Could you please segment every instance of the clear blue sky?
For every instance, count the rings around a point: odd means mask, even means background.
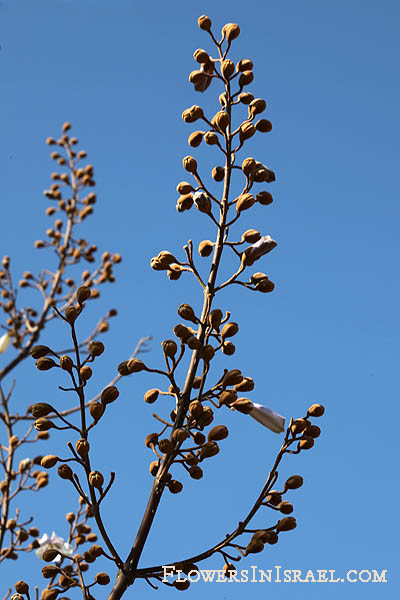
[[[282,566],[291,569],[336,569],[340,575],[351,569],[389,569],[389,584],[349,584],[302,585],[266,584],[228,585],[192,585],[186,596],[197,600],[209,594],[235,600],[246,594],[257,600],[272,594],[278,598],[344,598],[396,598],[398,591],[398,451],[396,423],[398,419],[399,261],[399,117],[399,2],[288,0],[277,2],[141,2],[89,0],[25,1],[0,1],[0,69],[1,87],[0,152],[2,219],[0,253],[12,255],[16,278],[24,269],[38,269],[43,256],[31,250],[48,225],[43,194],[53,168],[43,139],[59,133],[61,123],[69,119],[96,170],[98,208],[84,228],[90,240],[124,255],[115,283],[93,307],[87,328],[111,305],[120,311],[105,339],[108,353],[101,359],[91,389],[94,393],[106,383],[141,335],[153,335],[152,352],[145,358],[152,367],[161,365],[160,341],[171,336],[179,303],[190,302],[198,311],[202,293],[187,277],[175,283],[149,268],[149,259],[164,248],[177,253],[190,236],[196,243],[212,234],[209,226],[197,213],[176,214],[176,183],[187,178],[180,161],[188,153],[187,136],[194,128],[181,121],[182,110],[198,102],[212,114],[218,109],[214,86],[203,96],[194,92],[186,77],[195,66],[191,53],[199,46],[211,51],[208,36],[197,29],[197,16],[206,12],[219,30],[225,22],[239,22],[242,33],[233,48],[233,58],[253,58],[255,78],[251,91],[267,100],[273,132],[252,140],[242,156],[252,155],[276,170],[277,180],[270,188],[276,201],[271,206],[254,208],[237,231],[254,226],[278,241],[278,248],[258,264],[277,285],[273,295],[252,294],[241,288],[222,296],[218,304],[240,323],[236,355],[225,363],[255,378],[256,388],[251,397],[288,417],[302,416],[309,405],[321,401],[326,407],[322,435],[312,451],[285,460],[281,476],[302,473],[306,485],[292,495],[299,527],[262,553],[243,560],[241,568]],[[243,415],[223,413],[217,418],[228,425],[232,435],[221,444],[223,451],[206,466],[206,475],[200,483],[184,477],[184,494],[165,497],[141,565],[179,559],[212,545],[236,526],[252,504],[280,445],[280,438]],[[143,392],[162,383],[138,374],[120,383],[121,399],[113,407],[113,417],[93,442],[98,465],[117,472],[117,482],[104,511],[113,536],[127,551],[146,503],[151,481],[146,468],[153,456],[142,444],[146,434],[154,430],[153,407],[167,415],[169,407],[144,405]],[[43,493],[37,522],[42,532],[67,534],[64,514],[75,507],[73,493],[54,476],[56,496]],[[68,402],[55,387],[60,381],[25,365],[14,395],[21,409],[35,401]],[[2,570],[1,594],[19,577],[41,584],[39,560],[32,556]],[[65,452],[56,435],[37,452]],[[140,581],[135,591],[144,600],[157,594]],[[223,566],[215,557],[206,563],[209,569]],[[35,510],[27,497],[24,509],[27,516]],[[203,164],[214,166],[212,148]],[[160,593],[169,598],[175,592],[162,588]]]

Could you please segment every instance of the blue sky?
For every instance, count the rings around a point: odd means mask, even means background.
[[[108,347],[89,388],[94,394],[104,386],[141,336],[153,336],[148,365],[161,366],[160,341],[171,337],[178,304],[189,302],[199,311],[203,295],[189,277],[173,282],[149,268],[149,259],[164,248],[178,254],[189,237],[196,243],[213,235],[212,226],[192,211],[177,215],[175,185],[187,176],[180,161],[188,152],[187,135],[196,128],[182,122],[181,111],[197,102],[211,115],[219,109],[216,86],[199,96],[188,82],[188,73],[196,67],[192,55],[197,47],[212,51],[208,36],[197,28],[197,17],[204,12],[212,18],[217,33],[226,22],[238,22],[242,31],[231,52],[234,61],[248,56],[254,63],[253,94],[266,99],[273,132],[251,139],[241,157],[254,156],[275,170],[278,180],[270,186],[275,203],[249,211],[236,231],[254,227],[278,240],[278,247],[258,264],[277,285],[273,295],[252,294],[241,288],[222,294],[217,303],[240,324],[236,355],[219,366],[238,367],[257,382],[252,397],[289,418],[302,416],[309,405],[317,401],[326,405],[322,434],[312,451],[285,459],[281,475],[302,474],[306,484],[292,496],[299,528],[283,536],[279,544],[242,561],[241,568],[282,566],[289,569],[334,569],[341,574],[350,569],[389,569],[388,584],[331,584],[306,586],[308,598],[337,598],[337,585],[343,598],[394,598],[399,587],[397,571],[398,502],[397,430],[390,427],[398,419],[399,255],[398,219],[399,105],[399,6],[397,2],[344,1],[218,2],[131,3],[127,1],[0,2],[0,63],[1,91],[0,148],[2,219],[1,254],[11,254],[16,278],[24,269],[38,270],[45,256],[31,249],[49,225],[43,193],[53,169],[44,138],[59,135],[61,124],[68,119],[95,167],[99,205],[82,230],[99,248],[121,252],[124,260],[117,270],[117,283],[104,291],[87,318],[87,329],[112,305],[120,311],[104,341]],[[234,527],[251,506],[280,446],[280,439],[249,418],[236,414],[217,414],[232,432],[200,482],[183,477],[184,493],[164,498],[141,566],[185,557],[212,545]],[[141,374],[120,382],[121,396],[107,425],[101,426],[92,443],[99,467],[117,471],[117,482],[104,510],[113,538],[127,552],[145,505],[151,482],[147,469],[152,458],[142,439],[155,428],[152,409],[168,415],[169,406],[143,404],[143,392],[162,383]],[[45,491],[37,514],[40,530],[67,535],[64,514],[74,508],[74,494],[54,476],[54,487]],[[58,379],[23,365],[14,397],[19,407],[57,397],[60,407],[68,402],[57,389]],[[270,592],[282,599],[303,595],[295,586],[275,583],[271,592],[260,583],[231,586],[192,585],[186,596],[196,600],[209,592],[233,600],[245,593],[258,600]],[[2,574],[2,592],[22,575],[34,585],[40,583],[40,563],[33,556],[8,566]],[[213,148],[194,152],[207,177],[218,160]],[[61,437],[55,436],[37,452],[64,451]],[[66,331],[57,326],[42,341],[66,339]],[[157,593],[138,581],[136,592],[146,600]],[[27,497],[23,506],[27,515],[37,510]],[[206,568],[220,568],[223,564],[213,557]],[[161,588],[166,597],[176,592]]]

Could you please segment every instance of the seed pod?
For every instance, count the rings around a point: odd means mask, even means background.
[[[92,417],[95,421],[99,420],[103,414],[106,406],[94,400],[89,403],[89,412]]]
[[[269,120],[265,119],[260,119],[262,120],[257,121],[255,125],[257,131],[264,132],[270,132],[272,129],[272,124]]]
[[[79,287],[76,294],[79,305],[81,305],[90,298],[91,294],[91,291],[89,287],[84,285]]]
[[[150,389],[145,393],[144,398],[145,402],[150,404],[154,403],[157,399],[159,394],[159,390],[157,389]]]
[[[284,502],[279,503],[277,507],[280,511],[282,513],[288,515],[286,514],[291,514],[293,511],[293,506],[290,502],[286,501],[282,501]]]
[[[308,409],[307,416],[318,417],[322,416],[324,414],[325,410],[322,404],[314,404]]]
[[[40,463],[42,467],[48,469],[53,467],[58,461],[59,460],[57,456],[53,455],[47,455],[43,457],[42,458]]]
[[[56,566],[51,565],[47,565],[42,568],[42,576],[47,579],[55,577],[60,571],[60,568]]]
[[[214,145],[218,144],[219,140],[218,141],[218,136],[215,132],[209,131],[204,134],[204,140],[206,144],[210,145]]]
[[[202,414],[203,410],[203,406],[200,401],[196,400],[193,400],[189,405],[189,412],[192,417],[196,419]]]
[[[181,324],[177,324],[174,328],[174,334],[180,339],[182,343],[186,343],[187,339],[192,335],[190,331],[185,325]]]
[[[250,84],[254,79],[254,75],[252,71],[248,70],[243,72],[242,72],[239,78],[239,87],[243,87]]]
[[[288,531],[293,529],[297,527],[296,519],[293,517],[285,517],[279,521],[277,525],[277,532],[284,531]]]
[[[201,349],[200,355],[202,359],[206,361],[207,362],[211,361],[215,354],[215,352],[214,347],[209,344],[205,344]]]
[[[92,375],[92,370],[89,366],[85,365],[86,366],[82,366],[79,372],[81,378],[84,382],[90,379]]]
[[[247,230],[242,234],[241,241],[246,242],[252,244],[258,241],[261,237],[261,236],[260,232],[254,229],[250,229],[248,230]]]
[[[249,399],[245,398],[239,398],[231,404],[235,409],[244,414],[248,414],[252,411],[253,407],[253,404]]]
[[[90,449],[90,445],[88,441],[86,439],[82,438],[78,440],[77,439],[75,446],[77,452],[79,456],[83,458],[87,457]]]
[[[235,345],[231,342],[229,341],[227,341],[223,343],[222,347],[222,351],[224,355],[230,356],[234,354],[236,349]]]
[[[105,349],[104,345],[102,342],[93,340],[89,343],[88,347],[89,353],[90,351],[91,356],[96,357],[100,356],[104,351]]]
[[[236,209],[237,213],[239,213],[250,208],[254,205],[255,201],[255,199],[253,195],[249,193],[245,193],[245,194],[240,195],[236,203]]]
[[[134,373],[136,373],[142,371],[146,369],[145,365],[140,359],[132,358],[133,359],[129,359],[127,363],[127,367],[129,374]]]
[[[196,445],[202,445],[205,443],[206,439],[205,435],[202,433],[198,431],[196,431],[193,435],[193,439]]]
[[[232,337],[238,333],[239,329],[239,327],[237,323],[233,322],[229,322],[224,325],[221,332],[221,338],[224,339],[230,337]]]
[[[214,456],[219,453],[219,448],[218,444],[214,441],[210,441],[205,444],[204,444],[200,451],[199,456],[199,460],[201,461],[207,458],[213,457]]]
[[[261,552],[264,548],[264,545],[262,541],[258,538],[253,536],[253,537],[247,546],[244,553],[245,556],[252,553],[257,553]]]
[[[253,68],[253,62],[249,59],[241,59],[237,64],[236,69],[238,72],[242,72],[246,71],[254,69]]]
[[[229,432],[226,426],[222,425],[217,425],[210,430],[207,437],[208,441],[219,441],[224,439],[228,436]]]
[[[225,171],[223,167],[219,166],[216,167],[212,169],[212,177],[215,181],[219,182],[223,180],[225,175]]]
[[[308,437],[306,436],[298,442],[298,446],[297,446],[299,450],[304,450],[311,449],[314,445],[314,440],[312,437]]]
[[[250,113],[253,117],[254,116],[266,110],[266,103],[264,99],[258,98],[253,100],[252,100],[249,105],[249,115]]]
[[[100,585],[107,585],[110,583],[110,579],[109,575],[104,572],[100,572],[96,574],[94,580]]]
[[[179,443],[183,443],[189,436],[189,435],[185,430],[181,429],[177,429],[172,433],[172,437],[175,441]]]
[[[197,161],[191,156],[189,155],[183,158],[183,166],[185,170],[192,173],[196,173],[197,171]]]
[[[268,205],[272,203],[273,202],[273,198],[271,194],[269,192],[265,191],[260,191],[256,196],[256,201],[260,203],[262,205]]]
[[[235,39],[240,35],[240,28],[237,24],[233,23],[227,23],[227,24],[223,26],[221,33],[223,38],[226,38],[227,42],[231,42]]]
[[[199,28],[205,31],[210,31],[212,23],[210,18],[208,16],[204,15],[203,15],[198,18],[198,24]]]
[[[89,482],[91,486],[101,490],[102,487],[104,482],[104,478],[102,474],[98,471],[91,471],[89,475]]]
[[[174,452],[174,446],[170,440],[166,438],[160,440],[158,445],[161,452],[167,454],[173,454]]]
[[[50,404],[44,403],[39,403],[35,404],[30,407],[30,411],[32,415],[35,419],[40,417],[44,417],[54,410],[52,406]]]
[[[267,502],[274,506],[278,506],[282,500],[282,497],[280,493],[276,490],[270,490],[270,491],[267,496],[266,499]]]
[[[189,472],[190,476],[194,479],[198,480],[202,478],[203,476],[203,471],[199,466],[195,465],[194,465],[190,467]]]
[[[234,64],[231,60],[227,59],[226,59],[222,61],[221,66],[221,73],[223,77],[227,80],[232,76],[235,70],[235,66]]]
[[[198,319],[195,315],[193,308],[188,304],[183,304],[178,307],[178,311],[177,311],[179,316],[184,319],[192,322],[196,324],[198,323]]]
[[[70,324],[73,324],[79,315],[80,313],[80,308],[79,308],[75,306],[70,306],[72,307],[68,307],[65,311],[65,317]]]
[[[41,358],[45,356],[52,351],[49,347],[42,345],[37,345],[33,347],[32,347],[30,351],[32,358],[37,359]]]
[[[223,111],[220,111],[216,113],[212,119],[212,124],[218,128],[223,132],[224,132],[229,124],[229,116],[227,112]]]
[[[204,114],[202,109],[201,107],[197,105],[193,105],[193,106],[183,112],[182,115],[183,120],[187,123],[191,123],[201,118],[203,118]]]
[[[149,470],[151,475],[154,476],[157,474],[159,466],[159,462],[157,461],[153,461],[150,463]]]
[[[246,105],[250,104],[250,103],[254,98],[253,94],[252,94],[248,92],[243,92],[238,96],[238,100],[242,103]]]
[[[236,369],[235,369],[228,371],[224,376],[222,381],[223,387],[225,387],[239,383],[243,380],[243,376],[240,370]]]
[[[111,403],[115,401],[118,398],[119,394],[118,388],[114,386],[107,386],[103,391],[101,395],[101,400],[102,404],[106,405]]]
[[[168,357],[173,359],[176,354],[177,350],[177,345],[175,341],[173,340],[166,340],[162,342],[163,353]]]
[[[193,196],[190,192],[190,194],[185,194],[180,196],[178,199],[177,203],[176,208],[178,212],[183,212],[186,210],[190,210],[190,209],[193,205]]]
[[[42,432],[47,431],[51,428],[55,428],[53,422],[48,419],[44,417],[41,418],[37,419],[34,424],[35,428],[38,432]]]
[[[58,468],[58,475],[63,479],[68,480],[72,480],[73,478],[73,473],[71,468],[66,464],[60,464]]]
[[[246,140],[250,138],[254,135],[256,131],[255,126],[251,123],[246,121],[240,125],[239,134],[239,136],[241,143]]]
[[[198,147],[201,143],[203,139],[203,131],[196,131],[192,133],[191,133],[188,139],[188,142],[189,146],[194,147]]]
[[[204,257],[208,257],[213,251],[214,245],[210,240],[203,240],[199,245],[198,251],[199,251],[200,256]]]
[[[195,350],[201,347],[201,342],[198,338],[193,335],[191,335],[186,341],[186,342],[188,346],[191,350]]]
[[[252,378],[248,377],[244,377],[242,381],[234,386],[235,391],[245,392],[252,391],[254,388],[254,382]]]
[[[56,364],[53,359],[52,359],[48,357],[44,356],[40,358],[35,363],[38,370],[42,370],[43,371],[48,370],[56,366]]]
[[[167,486],[170,492],[174,494],[179,493],[181,492],[183,488],[183,484],[180,482],[176,480],[170,480],[169,482],[168,480]]]
[[[53,549],[52,548],[45,550],[42,554],[42,559],[47,562],[51,562],[52,561],[56,558],[59,553],[60,552],[56,549]]]
[[[193,191],[194,189],[190,183],[183,181],[178,184],[176,189],[179,194],[184,195],[189,193]]]
[[[210,62],[210,58],[208,54],[205,50],[201,49],[197,49],[194,53],[193,56],[196,61],[197,62],[201,64],[206,64]]]

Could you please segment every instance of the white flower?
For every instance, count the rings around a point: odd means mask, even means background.
[[[30,467],[32,462],[30,458],[24,458],[26,459],[22,459],[19,464],[19,470],[21,473],[23,472]]]
[[[260,423],[268,428],[272,431],[276,433],[283,433],[285,426],[285,418],[266,407],[260,404],[254,403],[252,401],[253,407],[249,414],[256,420]]]
[[[11,341],[11,336],[9,332],[6,332],[0,339],[0,354],[5,352],[9,346],[9,345]]]
[[[73,548],[70,544],[65,542],[64,539],[56,535],[54,530],[50,538],[46,533],[38,540],[40,547],[36,550],[36,554],[41,560],[44,550],[54,549],[60,551],[64,555],[70,556],[73,552]],[[62,557],[59,553],[52,562],[60,562]]]
[[[246,250],[246,255],[248,259],[254,261],[272,250],[277,246],[277,242],[272,239],[271,236],[267,235],[260,238],[257,242],[253,244],[248,248]]]

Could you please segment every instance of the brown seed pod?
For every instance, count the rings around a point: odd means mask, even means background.
[[[185,170],[191,173],[196,173],[197,171],[197,161],[191,156],[189,155],[183,158],[183,166]]]
[[[252,94],[248,92],[242,92],[238,97],[238,99],[242,104],[249,105],[250,103],[254,98],[253,94]]]
[[[60,478],[67,480],[72,480],[73,478],[73,473],[71,468],[66,464],[60,464],[58,468],[58,474]]]
[[[198,323],[198,319],[195,314],[193,308],[188,304],[183,304],[178,307],[178,311],[177,311],[179,316],[184,319],[192,322],[196,324]]]
[[[135,358],[133,358],[128,360],[127,364],[127,368],[129,373],[136,373],[142,371],[146,369],[145,365],[142,360]]]
[[[282,502],[282,498],[281,493],[276,490],[270,490],[267,496],[266,497],[266,501],[271,504],[271,505],[276,506]]]
[[[177,352],[177,345],[175,341],[173,340],[166,340],[162,342],[162,348],[165,355],[166,356],[173,359]]]
[[[79,372],[81,378],[84,382],[90,379],[92,375],[92,370],[89,366],[85,365],[86,366],[82,366]]]
[[[250,84],[254,79],[254,75],[252,71],[251,70],[247,70],[247,71],[242,72],[239,78],[239,87],[243,87]]]
[[[220,394],[219,399],[219,406],[225,405],[229,406],[232,403],[237,400],[237,392],[234,390],[225,390]]]
[[[212,177],[215,181],[220,182],[224,179],[225,173],[225,172],[224,168],[220,166],[217,166],[213,168],[212,173]]]
[[[38,370],[42,370],[43,371],[48,370],[56,366],[56,364],[53,359],[50,358],[46,356],[44,356],[40,358],[35,363]]]
[[[185,430],[181,429],[177,429],[172,432],[172,437],[176,442],[180,443],[183,443],[189,436],[189,435]]]
[[[277,507],[280,511],[282,513],[288,515],[286,514],[291,514],[293,511],[293,506],[290,502],[286,501],[282,501],[284,502],[279,503]]]
[[[59,551],[55,549],[48,549],[44,551],[42,555],[42,559],[46,562],[50,562],[54,560],[56,558],[59,553]]]
[[[219,309],[213,309],[210,313],[208,319],[209,323],[215,331],[219,332],[219,328],[223,317],[223,312]]]
[[[189,472],[190,476],[194,479],[201,479],[203,476],[203,471],[198,465],[194,465],[190,467]]]
[[[103,343],[99,341],[94,341],[94,340],[89,343],[88,348],[89,351],[92,357],[97,357],[104,353],[105,348]]]
[[[107,386],[102,392],[101,396],[101,400],[102,404],[106,405],[111,403],[115,401],[118,398],[119,394],[119,389],[114,386]]]
[[[193,196],[190,192],[190,194],[185,194],[180,196],[178,199],[177,203],[176,208],[178,212],[183,212],[186,210],[190,210],[193,205]]]
[[[89,482],[91,486],[97,488],[97,489],[101,489],[104,483],[104,478],[102,474],[98,471],[91,471],[89,475]]]
[[[297,527],[296,519],[293,517],[285,517],[278,521],[277,528],[277,532],[284,531],[288,531],[293,529]]]
[[[261,237],[261,236],[260,232],[254,229],[250,229],[248,230],[247,230],[242,234],[241,241],[246,242],[252,244],[258,241]]]
[[[298,443],[298,446],[297,446],[299,450],[304,450],[311,449],[314,445],[314,439],[311,437],[305,436],[303,440],[302,438]]]
[[[77,452],[79,456],[83,458],[87,457],[90,449],[90,445],[88,441],[86,439],[82,438],[78,440],[77,439],[75,446]]]
[[[209,84],[209,77],[201,70],[195,70],[190,73],[189,78],[189,82],[193,84],[195,91],[204,92],[207,88]]]
[[[149,448],[151,448],[156,445],[158,444],[158,440],[159,436],[157,433],[151,433],[147,435],[145,439],[145,446]]]
[[[254,382],[252,378],[248,377],[244,377],[242,381],[234,386],[235,391],[245,392],[252,391],[254,388]]]
[[[100,572],[96,574],[94,580],[100,585],[107,585],[110,583],[110,579],[109,575],[104,572]]]
[[[250,138],[255,134],[256,130],[254,125],[250,122],[246,121],[240,125],[239,134],[240,141],[242,142]]]
[[[58,461],[59,460],[57,456],[53,455],[47,455],[43,457],[42,458],[40,463],[42,467],[48,469],[53,467]]]
[[[227,23],[227,24],[223,26],[221,33],[223,38],[224,38],[230,43],[240,35],[240,26],[234,23]]]
[[[202,445],[205,443],[206,439],[205,435],[202,433],[198,431],[196,431],[193,435],[193,441],[198,445]]]
[[[48,429],[54,428],[54,426],[53,422],[48,419],[44,417],[37,419],[34,424],[36,430],[40,432],[44,432],[50,430]]]
[[[264,548],[264,545],[262,541],[258,538],[253,536],[253,537],[247,546],[244,552],[244,556],[247,556],[248,554],[261,552]]]
[[[221,66],[221,73],[223,77],[227,80],[232,76],[235,70],[235,66],[233,62],[233,61],[226,59],[222,61]]]
[[[260,191],[256,196],[256,201],[260,203],[262,205],[268,205],[272,203],[273,202],[273,198],[271,194],[269,192],[265,191]]]
[[[278,541],[278,536],[276,532],[275,531],[261,530],[254,534],[254,536],[261,540],[264,544],[266,543],[271,544],[269,545],[276,544]]]
[[[74,364],[72,359],[68,355],[64,355],[60,357],[60,359],[59,364],[62,369],[68,372],[71,372],[73,368]]]
[[[186,342],[188,346],[191,350],[195,350],[201,347],[202,346],[201,342],[198,338],[193,335],[191,335],[186,341]]]
[[[229,436],[229,431],[225,425],[218,425],[214,427],[213,427],[208,434],[207,439],[209,441],[219,441],[224,439]]]
[[[208,54],[205,50],[201,49],[197,49],[194,53],[193,56],[196,62],[200,63],[201,64],[206,64],[210,62],[210,58]]]
[[[235,369],[228,371],[224,376],[222,381],[223,387],[225,387],[239,383],[243,380],[243,376],[240,370],[236,369]]]
[[[145,393],[144,398],[145,402],[150,404],[154,403],[157,399],[159,395],[159,390],[157,389],[150,389]]]
[[[270,132],[272,129],[272,124],[269,120],[265,119],[260,119],[262,120],[257,121],[255,125],[257,131],[262,132]]]
[[[218,136],[215,132],[209,131],[204,134],[204,140],[206,144],[210,145],[214,145],[218,144],[219,140],[218,141]]]
[[[47,579],[55,577],[60,571],[60,568],[56,566],[51,565],[47,565],[42,568],[42,576]]]
[[[294,435],[295,435],[304,431],[309,424],[308,420],[302,419],[297,419],[292,423],[291,430]]]
[[[197,425],[201,428],[203,428],[207,426],[212,422],[214,418],[212,409],[208,406],[204,406],[202,414],[198,417],[197,421]]]
[[[208,33],[211,29],[212,24],[211,20],[208,16],[204,15],[203,15],[198,18],[198,24],[199,28],[205,31],[208,31]]]
[[[224,339],[226,338],[235,336],[238,332],[239,331],[239,327],[237,323],[233,322],[229,322],[224,325],[221,332],[221,338]]]
[[[190,193],[194,190],[193,186],[190,183],[183,181],[178,184],[176,189],[179,194],[184,195]]]
[[[168,480],[167,486],[170,492],[174,494],[179,493],[181,492],[183,488],[183,484],[180,482],[176,480],[170,480],[169,482]]]
[[[204,444],[200,451],[199,456],[199,460],[201,461],[207,458],[213,457],[214,456],[219,453],[219,448],[218,444],[214,441],[210,441],[205,444]]]
[[[202,131],[195,131],[189,135],[188,142],[189,146],[194,147],[198,147],[201,143],[203,139],[203,136],[204,132]]]
[[[215,351],[212,345],[208,344],[205,344],[201,349],[200,355],[202,359],[206,361],[207,362],[211,361],[215,354]]]
[[[239,398],[231,404],[235,409],[244,414],[249,414],[253,408],[253,404],[249,399],[245,398]]]
[[[289,477],[285,483],[284,488],[285,493],[288,489],[296,489],[300,488],[303,484],[303,477],[299,475],[294,475],[290,477]]]
[[[212,119],[212,124],[223,132],[225,132],[226,129],[229,124],[229,116],[227,112],[223,111],[220,111],[216,113]]]
[[[324,414],[325,410],[322,404],[314,404],[308,409],[307,416],[318,417],[322,416]]]
[[[38,403],[36,404],[35,404],[30,407],[30,411],[33,417],[35,418],[44,417],[48,415],[49,413],[54,411],[53,407],[49,404],[45,403]]]
[[[200,401],[196,400],[193,400],[189,405],[189,412],[192,417],[196,419],[202,414],[203,410],[203,406]]]
[[[186,454],[185,453],[184,457],[186,464],[189,466],[197,465],[199,461],[197,457],[192,453],[191,452]]]
[[[204,115],[203,111],[201,107],[197,105],[194,105],[188,109],[185,110],[182,114],[182,119],[187,123],[192,123],[199,119],[204,117]]]
[[[249,59],[242,59],[237,63],[236,67],[236,69],[238,72],[242,72],[246,71],[254,69],[253,68],[253,62]]]
[[[231,342],[229,341],[225,341],[222,346],[222,350],[223,354],[228,355],[226,356],[231,356],[235,353],[236,349],[235,345]]]
[[[70,324],[73,324],[79,315],[81,310],[80,308],[75,306],[70,306],[72,307],[68,307],[65,311],[65,317]]]
[[[37,359],[41,358],[45,356],[51,352],[51,350],[49,347],[42,345],[36,345],[35,347],[34,345],[30,351],[32,358]]]
[[[214,245],[210,240],[203,240],[199,245],[198,251],[199,251],[200,256],[204,257],[208,257],[213,251]]]
[[[266,103],[264,99],[258,98],[253,100],[252,100],[249,105],[249,113],[253,116],[265,111],[266,107]]]
[[[166,438],[159,440],[159,448],[162,453],[167,454],[173,454],[174,452],[174,446],[170,440]]]
[[[306,435],[314,439],[318,438],[320,436],[321,430],[317,425],[311,425],[305,430]]]
[[[106,406],[94,400],[89,403],[89,412],[92,417],[95,421],[99,420],[103,414]]]
[[[267,278],[266,278],[256,283],[258,284],[255,285],[255,290],[259,291],[263,293],[269,293],[273,291],[275,287],[275,284]]]
[[[245,193],[240,195],[236,203],[236,209],[237,213],[239,213],[245,210],[247,210],[253,206],[255,202],[255,199],[253,195],[249,193]]]
[[[187,339],[192,335],[191,332],[185,325],[181,324],[177,324],[174,328],[174,334],[180,339],[182,343],[186,343]]]
[[[78,289],[76,294],[79,305],[81,305],[90,298],[91,294],[91,289],[87,286],[80,286]]]

